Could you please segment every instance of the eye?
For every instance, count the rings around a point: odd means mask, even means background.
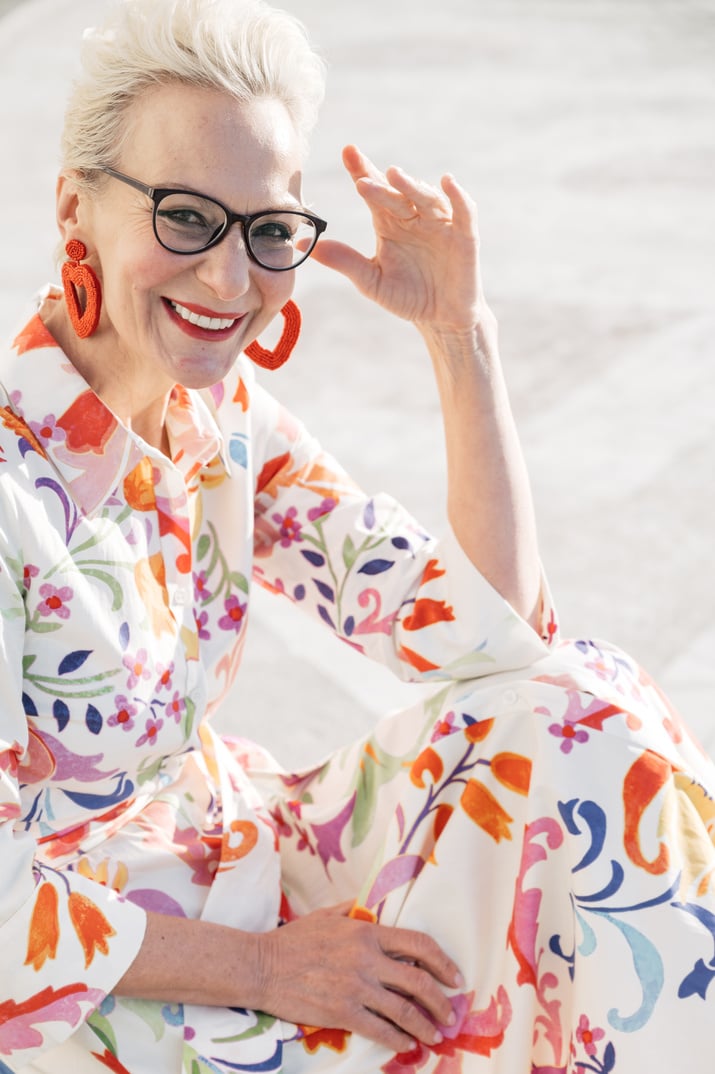
[[[284,218],[267,217],[256,221],[251,228],[251,242],[268,245],[273,244],[285,244],[292,243],[295,233],[295,228]]]
[[[188,207],[183,208],[162,208],[158,210],[157,217],[170,226],[183,229],[193,229],[208,230],[212,228],[212,224],[199,212],[195,209]]]

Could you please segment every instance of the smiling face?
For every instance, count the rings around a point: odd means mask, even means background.
[[[294,273],[265,270],[247,257],[240,223],[234,225],[218,245],[199,254],[181,255],[165,250],[153,235],[151,198],[127,184],[107,176],[96,193],[80,192],[65,179],[60,182],[57,213],[64,239],[79,237],[88,248],[88,259],[102,284],[102,311],[98,332],[81,343],[73,341],[71,356],[94,389],[122,416],[131,399],[161,399],[177,382],[193,389],[210,385],[224,377],[240,352],[268,325],[291,295]],[[128,135],[116,164],[117,170],[152,187],[173,187],[194,191],[219,200],[236,213],[251,214],[263,209],[300,208],[302,147],[285,107],[277,100],[261,99],[245,104],[220,91],[172,83],[153,89],[132,105],[128,115]],[[128,400],[118,404],[117,395]]]

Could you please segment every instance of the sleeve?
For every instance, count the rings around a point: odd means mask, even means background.
[[[32,1062],[39,1053],[64,1041],[98,1006],[131,964],[143,940],[146,913],[99,883],[74,872],[50,865],[29,831],[38,803],[26,791],[49,760],[39,737],[32,730],[22,706],[22,677],[25,615],[22,594],[5,558],[0,560],[0,824],[0,1070],[18,1069]]]
[[[465,679],[528,666],[544,656],[559,634],[547,584],[543,584],[539,633],[531,628],[474,567],[450,529],[440,540],[428,535],[402,507],[386,494],[367,496],[294,418],[262,389],[254,387],[251,398],[255,475],[254,578],[262,585],[288,596],[354,648],[389,667],[404,680]]]

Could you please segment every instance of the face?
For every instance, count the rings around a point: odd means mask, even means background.
[[[102,284],[102,313],[98,331],[85,343],[84,372],[98,391],[103,377],[120,376],[125,393],[136,392],[144,398],[163,395],[177,382],[194,389],[215,383],[227,373],[239,353],[264,329],[290,297],[294,273],[267,271],[248,258],[240,224],[235,224],[219,245],[198,254],[180,255],[165,250],[157,241],[152,226],[152,202],[146,195],[109,176],[95,195],[80,194],[64,236],[82,238]],[[237,213],[249,214],[265,209],[300,208],[302,148],[284,105],[272,99],[242,104],[220,91],[171,84],[156,88],[131,107],[127,138],[116,169],[150,186],[183,188],[213,197]],[[116,355],[114,365],[107,362],[107,353]]]

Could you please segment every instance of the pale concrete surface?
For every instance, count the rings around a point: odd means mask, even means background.
[[[330,64],[328,95],[306,175],[306,197],[330,223],[330,233],[370,250],[367,219],[340,167],[340,147],[355,140],[382,166],[395,161],[431,180],[450,169],[479,199],[486,291],[500,320],[504,364],[534,486],[545,563],[567,634],[607,637],[634,653],[670,694],[715,754],[715,573],[713,569],[715,376],[715,197],[715,4],[696,0],[442,0],[366,0],[350,5],[318,0],[283,0],[305,22]],[[354,295],[348,284],[314,264],[299,272],[297,293],[305,318],[300,351],[270,384],[369,490],[387,489],[403,500],[425,524],[439,531],[444,521],[442,437],[431,373],[414,332]],[[53,190],[63,98],[75,65],[79,35],[106,6],[104,0],[26,0],[0,19],[0,118],[5,255],[0,272],[0,335],[18,325],[32,291],[54,274]],[[362,731],[377,713],[404,703],[415,694],[296,616],[286,601],[258,599],[234,703],[242,729],[268,744],[282,760],[302,762]]]

